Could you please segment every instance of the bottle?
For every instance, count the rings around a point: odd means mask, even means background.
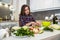
[[[58,20],[57,22],[58,19],[57,16],[54,16],[53,19],[53,24],[58,24]]]

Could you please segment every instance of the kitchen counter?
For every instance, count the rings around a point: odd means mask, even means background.
[[[45,31],[44,33],[40,34],[35,34],[35,37],[26,37],[24,38],[11,36],[3,39],[4,40],[60,40],[60,30],[54,30],[53,32]]]
[[[19,26],[18,22],[6,21],[2,21],[4,22],[0,22],[0,29],[3,28],[11,27],[15,26]]]
[[[20,37],[12,36],[2,39],[5,40],[60,40],[60,30],[55,30],[52,32],[48,31],[44,31],[44,33],[40,34],[35,34],[35,36],[33,37]],[[1,26],[6,27],[18,26],[18,22],[4,22],[0,23]],[[6,26],[3,26],[4,25]]]

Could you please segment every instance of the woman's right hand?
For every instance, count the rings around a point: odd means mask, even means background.
[[[31,22],[29,23],[34,24],[36,22]]]

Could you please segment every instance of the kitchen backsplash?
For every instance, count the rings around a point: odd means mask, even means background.
[[[56,9],[58,10],[52,10],[44,11],[32,12],[32,14],[36,20],[44,20],[45,16],[49,16],[48,17],[52,14],[55,14],[60,13],[60,9]]]

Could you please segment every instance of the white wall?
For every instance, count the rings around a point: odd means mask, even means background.
[[[18,21],[19,20],[19,16],[21,8],[22,5],[27,3],[26,0],[14,0],[13,2],[13,6],[15,10],[14,14],[15,18],[15,21]]]
[[[56,9],[60,8],[60,0],[30,0],[30,7],[32,12],[37,11],[42,11],[47,10]]]

